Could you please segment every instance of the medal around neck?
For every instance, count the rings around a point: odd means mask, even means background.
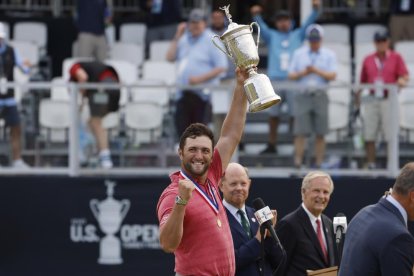
[[[280,102],[281,98],[275,93],[269,78],[264,74],[258,74],[255,69],[259,62],[258,47],[260,36],[260,26],[255,22],[253,22],[249,25],[242,25],[232,22],[232,17],[229,12],[230,5],[219,8],[224,11],[229,21],[228,28],[222,36],[214,35],[212,38],[213,44],[220,50],[232,59],[235,64],[243,70],[247,70],[249,77],[244,83],[244,89],[249,102],[249,112],[255,112],[260,111]],[[256,42],[254,41],[252,33],[253,31],[253,26],[256,26],[258,33]],[[219,43],[224,45],[225,49],[216,42],[217,37],[223,43]]]

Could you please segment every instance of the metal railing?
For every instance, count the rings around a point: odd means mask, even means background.
[[[80,89],[90,88],[105,89],[116,89],[121,88],[125,91],[129,91],[138,85],[93,84],[76,84],[72,83],[62,84],[52,84],[48,82],[38,82],[36,83],[17,84],[9,83],[5,85],[8,87],[20,86],[20,89],[34,92],[48,90],[55,86],[66,86],[70,92],[71,122],[69,129],[68,154],[68,167],[46,168],[35,167],[29,170],[19,170],[3,167],[0,174],[13,174],[17,173],[28,174],[67,174],[71,176],[90,174],[150,174],[167,173],[173,169],[169,167],[135,168],[114,168],[109,170],[85,168],[80,167],[78,158],[79,132],[78,126],[79,118],[78,93]],[[390,114],[387,124],[390,135],[387,150],[387,165],[385,169],[379,169],[372,171],[356,169],[337,169],[327,170],[334,174],[338,175],[381,176],[396,176],[400,168],[399,159],[399,113],[398,88],[394,85],[385,85],[384,88],[390,91],[387,101],[389,106]],[[253,169],[255,176],[283,176],[295,173],[295,168],[267,168],[257,169]],[[374,85],[342,84],[337,83],[329,86],[319,87],[323,89],[338,88],[344,88],[350,91],[356,91],[362,89],[373,89]],[[299,92],[305,88],[295,83],[274,83],[276,89],[286,89]],[[216,89],[225,90],[233,90],[233,84],[215,86],[198,86],[208,91],[212,91]],[[169,91],[175,91],[178,89],[189,87],[168,86]],[[168,154],[166,151],[161,154]],[[237,152],[235,156],[237,162]],[[174,96],[172,92],[171,97]]]

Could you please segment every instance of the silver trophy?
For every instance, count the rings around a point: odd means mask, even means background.
[[[256,71],[256,67],[259,62],[258,47],[260,36],[260,26],[255,22],[253,22],[249,25],[242,25],[232,22],[232,17],[229,12],[230,5],[219,8],[225,11],[226,16],[229,20],[229,24],[228,28],[222,36],[214,35],[212,38],[214,45],[232,59],[237,66],[245,70],[249,73],[249,77],[244,83],[244,89],[249,102],[249,112],[256,112],[267,108],[280,102],[281,98],[275,93],[269,78],[264,74],[258,74]],[[258,31],[257,41],[255,42],[252,34],[253,30],[253,26],[256,26]],[[215,42],[216,38],[220,39],[225,48],[224,50]]]
[[[90,207],[94,215],[98,222],[101,229],[106,235],[100,242],[100,256],[97,263],[111,265],[123,263],[121,256],[121,244],[119,238],[114,235],[120,230],[121,223],[129,209],[130,205],[130,201],[126,199],[120,201],[113,198],[115,182],[106,180],[104,185],[107,185],[107,198],[100,202],[96,199],[92,199],[90,202]]]

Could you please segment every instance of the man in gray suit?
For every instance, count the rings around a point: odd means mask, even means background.
[[[398,176],[390,194],[381,199],[377,204],[365,207],[351,220],[346,235],[339,276],[372,276],[376,275],[387,276],[412,276],[414,257],[414,239],[407,229],[407,220],[414,220],[414,161],[405,165]]]

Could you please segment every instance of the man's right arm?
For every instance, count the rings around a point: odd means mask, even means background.
[[[166,59],[171,62],[173,62],[176,60],[177,56],[177,47],[179,39],[181,38],[185,31],[187,27],[187,25],[184,21],[177,26],[176,34],[170,44],[170,46],[168,50],[166,55]]]
[[[181,241],[183,233],[183,225],[186,206],[182,205],[175,204],[171,212],[168,216],[165,223],[161,224],[160,229],[160,244],[163,250],[170,253],[174,252],[179,245]]]
[[[255,5],[250,8],[250,12],[253,19],[253,21],[255,21],[259,24],[260,28],[260,32],[263,39],[267,44],[270,43],[271,33],[272,31],[267,24],[266,24],[261,15],[262,11],[262,9],[259,5]],[[273,31],[277,32],[278,31],[274,29]]]
[[[160,244],[163,250],[167,252],[174,252],[179,245],[181,241],[183,235],[184,227],[183,228],[186,205],[174,204],[172,211],[168,214],[160,218]],[[178,187],[179,185],[178,194],[182,199],[188,203],[192,196],[192,193],[195,188],[194,184],[189,180],[179,180]],[[176,195],[172,194],[168,197],[175,197]],[[169,202],[173,202],[170,199]],[[163,199],[166,200],[166,198]]]

